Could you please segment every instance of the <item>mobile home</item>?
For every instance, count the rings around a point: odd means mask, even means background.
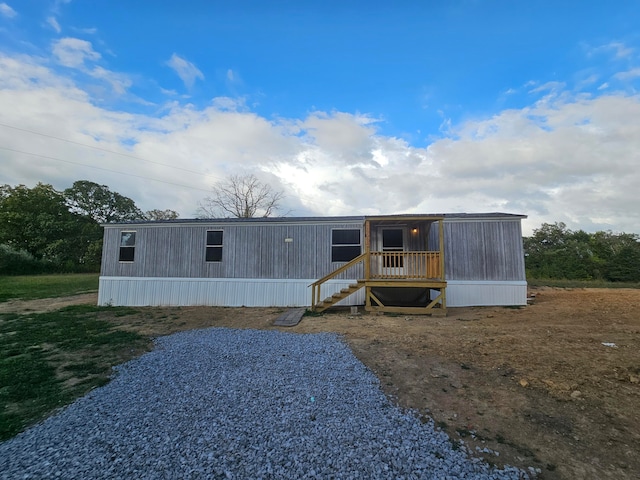
[[[209,219],[148,221],[105,224],[98,304],[139,306],[150,305],[281,306],[304,306],[321,311],[333,305],[364,305],[366,309],[412,313],[446,312],[447,307],[490,305],[526,305],[526,287],[521,222],[526,216],[501,213],[459,214]]]

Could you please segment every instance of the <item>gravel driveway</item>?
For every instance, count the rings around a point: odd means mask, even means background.
[[[118,367],[116,377],[106,386],[95,390],[51,418],[15,438],[0,444],[0,479],[51,478],[78,479],[142,479],[301,479],[529,479],[529,473],[512,467],[498,470],[468,455],[465,448],[454,448],[447,435],[409,413],[394,407],[380,390],[377,377],[355,358],[347,346],[334,334],[294,334],[281,332],[216,328],[179,333],[158,339],[154,351]]]

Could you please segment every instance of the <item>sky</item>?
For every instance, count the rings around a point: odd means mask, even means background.
[[[89,180],[133,199],[142,210],[173,209],[183,218],[193,218],[215,184],[231,176],[252,174],[285,196],[281,210],[291,216],[364,215],[409,213],[500,212],[528,215],[522,226],[526,236],[543,223],[563,222],[572,230],[640,233],[640,1],[455,0],[445,1],[248,1],[0,0],[0,184],[35,186],[40,181],[62,191],[78,180]]]

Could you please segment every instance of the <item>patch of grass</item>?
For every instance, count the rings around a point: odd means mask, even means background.
[[[640,289],[640,283],[636,282],[610,282],[602,280],[578,280],[556,279],[543,279],[527,278],[528,285],[532,287],[540,287],[545,286],[563,288],[629,288]]]
[[[13,299],[29,300],[34,299],[68,296],[77,294],[94,292],[98,290],[99,274],[62,274],[58,275],[11,276],[0,276],[0,303]]]
[[[10,438],[32,424],[44,418],[54,410],[67,404],[92,389],[108,382],[112,367],[135,356],[149,347],[149,340],[138,334],[117,329],[115,325],[99,318],[105,311],[114,312],[114,308],[78,305],[47,313],[21,315],[15,314],[0,314],[0,441]],[[115,314],[130,315],[136,313],[135,309],[125,308]]]

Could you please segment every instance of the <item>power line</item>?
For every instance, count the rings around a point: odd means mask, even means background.
[[[215,179],[221,180],[221,177],[216,176],[205,173],[174,166],[160,162],[153,161],[140,157],[99,147],[31,130],[6,124],[0,122],[0,126],[64,142],[75,145],[80,146],[137,160],[194,174],[201,176],[209,176]],[[118,174],[126,176],[154,181],[170,185],[211,193],[211,190],[204,189],[166,181],[119,171],[58,158],[19,150],[0,146],[1,149],[13,152],[47,159],[86,167]],[[319,208],[321,207],[314,202],[307,202]]]
[[[166,181],[149,177],[123,172],[87,164],[62,159],[45,155],[38,154],[0,146],[0,149],[13,152],[47,159],[66,163],[95,169],[132,177],[154,181],[166,184],[210,193],[210,190]]]
[[[0,123],[0,126],[44,137],[53,139],[71,144],[109,153],[138,160],[145,162],[178,170],[202,176],[208,174],[201,172],[163,163],[150,160],[140,157],[112,150],[66,139],[52,135],[34,131],[2,123]]]

